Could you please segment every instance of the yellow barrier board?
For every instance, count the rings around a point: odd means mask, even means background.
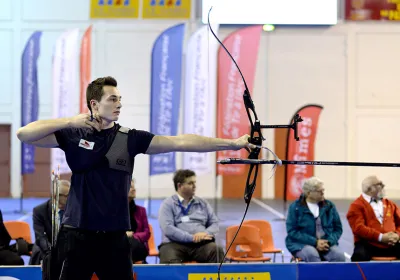
[[[260,272],[258,273],[221,273],[220,276],[220,280],[271,280],[270,273],[268,272]],[[217,280],[218,278],[218,274],[216,273],[190,273],[188,277],[188,280]]]

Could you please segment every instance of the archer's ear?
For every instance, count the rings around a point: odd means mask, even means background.
[[[92,109],[97,111],[98,109],[98,102],[97,101],[92,99],[90,102],[91,107]]]

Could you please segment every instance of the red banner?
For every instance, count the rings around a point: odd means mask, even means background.
[[[92,26],[90,26],[85,32],[81,42],[80,57],[80,113],[87,113],[88,111],[86,99],[86,89],[91,79],[91,38]]]
[[[245,88],[243,81],[234,63],[222,47],[220,47],[218,53],[218,98],[217,113],[217,137],[222,138],[235,139],[249,132],[249,122],[243,101],[243,95]],[[260,38],[262,30],[262,26],[254,26],[241,29],[229,35],[223,42],[224,44],[236,61],[243,74],[250,92],[252,92],[254,82]],[[245,165],[223,165],[217,164],[217,174],[221,175],[234,174],[240,174],[244,172]],[[217,159],[247,157],[247,153],[244,149],[240,151],[225,151],[217,152]]]
[[[367,20],[379,20],[400,21],[400,0],[346,0],[346,20],[360,21]]]
[[[314,161],[314,147],[319,117],[323,107],[319,105],[308,105],[299,109],[296,114],[299,114],[303,120],[302,122],[298,123],[298,137],[301,139],[297,142],[294,137],[294,130],[290,129],[287,142],[287,154],[286,156],[287,160],[308,161]],[[287,165],[286,169],[285,188],[285,200],[293,200],[298,198],[302,191],[302,185],[304,180],[314,175],[314,165]]]

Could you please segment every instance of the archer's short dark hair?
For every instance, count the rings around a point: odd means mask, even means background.
[[[90,100],[94,99],[100,102],[101,99],[104,93],[103,88],[105,86],[110,86],[117,87],[117,83],[116,79],[110,76],[106,76],[108,77],[104,77],[98,78],[90,83],[87,88],[86,93],[87,106],[90,111],[91,111]]]
[[[173,178],[174,185],[176,192],[178,189],[178,183],[182,183],[181,184],[185,182],[185,179],[194,176],[196,176],[195,172],[191,170],[185,169],[180,169],[175,172]]]

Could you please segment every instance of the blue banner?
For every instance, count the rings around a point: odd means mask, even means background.
[[[21,113],[21,126],[24,126],[38,119],[38,110],[39,104],[38,87],[37,66],[37,62],[40,52],[40,39],[43,32],[38,31],[33,33],[27,42],[22,57],[21,104],[22,104]],[[35,156],[35,148],[31,145],[22,143],[21,160],[21,174],[33,173],[35,170],[34,160]]]
[[[184,35],[184,24],[179,24],[168,29],[161,34],[157,39],[153,47],[152,54],[151,89],[151,110],[150,129],[153,134],[160,135],[173,136],[177,135],[179,115],[182,67],[182,58]],[[174,172],[176,168],[175,152],[159,154],[150,156],[150,176],[154,175]]]

